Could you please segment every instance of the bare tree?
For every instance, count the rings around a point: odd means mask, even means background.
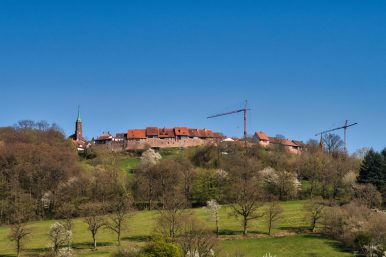
[[[234,184],[234,195],[233,204],[231,204],[231,207],[235,216],[241,216],[243,220],[242,222],[243,230],[243,235],[246,235],[248,232],[248,222],[251,220],[258,219],[264,215],[256,211],[262,206],[260,202],[262,193],[258,187],[256,181],[252,178],[248,179],[242,179]]]
[[[187,216],[183,223],[183,227],[182,232],[178,239],[178,242],[183,252],[183,256],[190,257],[205,257],[214,256],[214,250],[217,244],[217,240],[214,234],[198,220],[192,216]]]
[[[243,235],[248,234],[248,222],[259,218],[263,216],[263,213],[258,213],[258,209],[261,207],[264,196],[264,191],[262,186],[258,183],[260,179],[259,171],[261,166],[257,160],[253,158],[249,158],[245,155],[236,153],[227,157],[224,168],[229,172],[229,185],[231,188],[227,191],[233,216],[241,216],[242,219]]]
[[[273,202],[270,202],[268,208],[265,212],[266,218],[268,225],[268,234],[271,235],[273,229],[276,223],[280,218],[283,211],[282,207],[275,201],[271,201]]]
[[[84,212],[87,216],[84,218],[84,222],[88,225],[88,228],[87,228],[90,232],[92,236],[93,242],[93,249],[96,250],[97,246],[97,234],[100,229],[106,226],[106,221],[104,217],[100,215],[102,215],[104,211],[104,207],[106,207],[99,203],[90,203],[83,205],[82,208]]]
[[[160,233],[165,237],[171,238],[171,240],[175,240],[176,236],[181,232],[183,220],[184,220],[187,214],[185,209],[186,205],[185,198],[182,193],[178,192],[172,192],[166,196],[167,201],[164,204],[162,209],[160,211],[160,216],[158,217],[156,230]]]
[[[306,218],[310,221],[311,225],[310,229],[311,229],[312,232],[314,232],[317,224],[323,217],[323,212],[325,205],[324,205],[322,200],[320,199],[312,199],[311,201],[307,202],[304,206],[305,211],[307,212],[306,214]]]
[[[35,122],[32,120],[20,120],[15,126],[16,128],[25,129],[33,129],[35,126]]]
[[[26,238],[30,233],[28,229],[26,228],[25,224],[21,222],[17,222],[11,226],[11,230],[9,234],[9,238],[10,240],[15,242],[16,244],[16,249],[17,257],[19,257],[21,253],[24,241]]]
[[[180,166],[176,160],[169,159],[165,159],[154,165],[141,165],[138,171],[136,178],[136,192],[137,196],[141,199],[141,198],[149,203],[149,208],[153,207],[154,204],[164,205],[168,200],[170,193],[181,189],[181,174],[179,170]]]
[[[187,202],[189,202],[191,198],[191,190],[193,179],[195,175],[195,170],[192,165],[191,162],[186,159],[185,159],[182,158],[177,160],[179,167],[179,171],[180,171],[182,175],[183,185],[183,192],[185,196]]]
[[[110,205],[110,208],[113,214],[109,217],[109,221],[107,223],[106,227],[115,233],[116,233],[118,246],[122,245],[121,244],[121,235],[122,231],[126,228],[127,224],[127,220],[126,220],[129,214],[128,213],[132,208],[132,200],[130,196],[126,193],[120,193],[116,198]]]
[[[342,151],[344,147],[344,143],[340,136],[336,134],[328,133],[326,134],[324,134],[322,139],[326,149],[328,153],[336,153]]]
[[[50,128],[50,124],[46,121],[42,120],[35,123],[35,125],[36,129],[42,131],[46,131]]]

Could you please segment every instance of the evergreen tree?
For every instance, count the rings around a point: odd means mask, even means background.
[[[386,165],[385,160],[386,150],[382,151],[382,154],[375,151],[371,149],[367,154],[362,162],[358,179],[358,183],[370,183],[376,186],[379,191],[383,192],[385,188],[386,184]]]

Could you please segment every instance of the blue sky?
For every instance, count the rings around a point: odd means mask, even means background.
[[[58,123],[68,135],[73,133],[78,103],[81,107],[85,135],[90,139],[109,129],[112,133],[153,125],[163,127],[182,125],[216,130],[231,136],[242,136],[242,114],[207,120],[206,116],[241,106],[244,99],[248,99],[251,110],[249,114],[249,133],[260,129],[271,135],[282,134],[289,138],[304,140],[313,139],[316,132],[342,125],[345,119],[360,123],[349,131],[349,147],[351,151],[365,146],[380,149],[386,146],[386,104],[386,1],[296,1],[210,1],[206,0],[178,1],[67,1],[34,1],[0,0],[0,126],[11,125],[22,119],[45,120]]]

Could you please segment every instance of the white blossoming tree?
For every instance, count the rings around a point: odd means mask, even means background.
[[[151,148],[142,153],[141,160],[142,160],[142,164],[149,165],[155,165],[158,161],[162,159],[162,156],[158,153],[152,149]]]
[[[58,222],[56,222],[50,226],[50,229],[48,235],[50,242],[50,247],[57,255],[61,249],[65,247],[70,248],[70,246],[72,239],[72,232],[66,229],[64,225]]]
[[[273,194],[278,195],[281,200],[285,200],[292,199],[297,196],[299,190],[301,185],[298,179],[296,174],[292,172],[282,171],[278,171],[270,167],[264,169],[259,172],[260,175],[263,179],[266,189]]]
[[[216,200],[211,200],[207,202],[207,206],[206,208],[210,216],[210,218],[214,220],[215,222],[216,230],[216,234],[218,238],[219,234],[219,214],[221,207],[222,206],[218,204]]]

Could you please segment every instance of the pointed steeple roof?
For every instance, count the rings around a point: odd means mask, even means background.
[[[77,122],[82,122],[80,115],[80,106],[78,106],[78,113],[77,118]]]

